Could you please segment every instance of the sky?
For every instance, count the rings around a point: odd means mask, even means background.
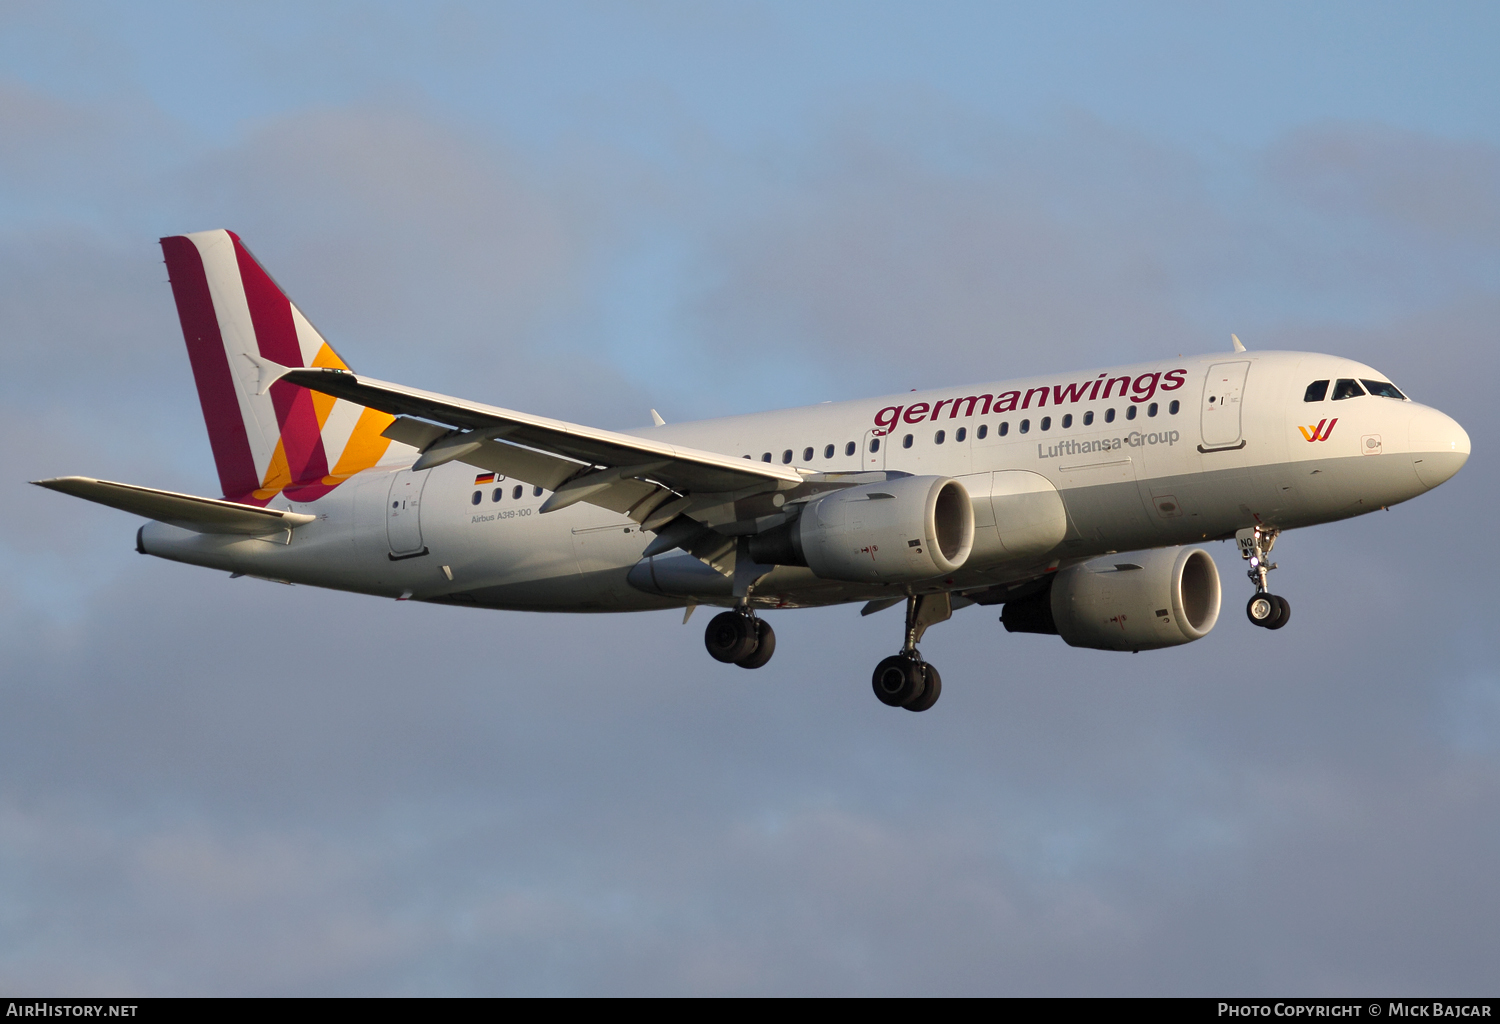
[[[1493,452],[1500,283],[1500,8],[1492,4],[656,3],[0,4],[0,430],[0,495],[0,990],[47,995],[1493,995],[1500,941],[1500,645],[1493,625],[1499,558],[1486,539],[1500,492]],[[1136,656],[1071,649],[1055,637],[1006,634],[990,608],[965,608],[923,640],[945,683],[943,701],[920,717],[884,708],[869,695],[869,670],[900,643],[899,611],[860,618],[855,607],[772,614],[778,657],[754,675],[712,662],[679,612],[571,617],[439,608],[242,579],[135,555],[135,519],[26,484],[73,473],[211,495],[217,481],[156,239],[221,226],[237,232],[357,372],[607,428],[735,413],[1228,348],[1232,331],[1251,349],[1308,349],[1361,359],[1464,425],[1475,443],[1469,465],[1441,489],[1388,511],[1282,536],[1273,584],[1294,608],[1285,630],[1254,630],[1238,610],[1251,591],[1232,545],[1210,544],[1227,592],[1219,627],[1199,643]]]

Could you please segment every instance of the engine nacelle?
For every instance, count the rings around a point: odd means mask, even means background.
[[[974,542],[974,516],[970,497],[963,485],[950,477],[924,476],[901,478],[834,491],[807,503],[796,520],[777,530],[751,538],[750,555],[758,562],[806,566],[819,578],[855,582],[899,583],[928,579],[958,570],[968,558]]]
[[[1001,619],[1008,631],[1059,634],[1071,646],[1106,650],[1139,651],[1180,645],[1202,638],[1215,626],[1221,605],[1221,590],[1216,564],[1202,548],[1170,548],[1107,557],[1061,570],[1054,576],[1050,590],[1005,605]]]

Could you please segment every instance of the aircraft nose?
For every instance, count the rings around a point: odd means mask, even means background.
[[[1471,451],[1469,435],[1454,419],[1435,409],[1420,406],[1414,408],[1409,430],[1409,442],[1415,469],[1423,484],[1429,488],[1435,487],[1449,479],[1466,463]]]

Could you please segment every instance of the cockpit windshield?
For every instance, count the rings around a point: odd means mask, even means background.
[[[1304,402],[1321,402],[1325,400],[1330,381],[1326,379],[1314,381],[1307,386],[1304,396]]]
[[[1357,381],[1353,379],[1338,379],[1335,384],[1332,397],[1335,401],[1364,396],[1365,392]]]
[[[1361,382],[1370,395],[1391,398],[1399,400],[1407,399],[1394,385],[1388,382],[1361,379]]]

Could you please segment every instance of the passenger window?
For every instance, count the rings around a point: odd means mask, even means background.
[[[945,439],[945,431],[939,429],[935,434],[934,439],[934,443],[940,445],[944,443]]]
[[[977,439],[982,440],[987,437],[988,429],[987,424],[982,424],[977,428],[976,435]]]
[[[869,450],[872,454],[878,452],[880,448],[881,442],[879,438],[872,438],[872,439],[869,445]]]
[[[785,450],[782,455],[782,464],[789,464],[792,460],[793,454],[792,450]]]
[[[471,504],[478,506],[482,500],[482,491],[477,490],[472,493]]]
[[[845,452],[846,456],[851,456],[855,455],[857,447],[855,442],[851,441],[846,444]]]
[[[1170,415],[1177,415],[1180,409],[1180,402],[1177,400],[1173,400],[1169,405],[1168,410]]]
[[[1023,434],[1029,432],[1030,427],[1030,423],[1029,419],[1023,419],[1020,423],[1019,428],[1019,432]]]
[[[1106,423],[1112,423],[1115,419],[1115,409],[1113,408],[1106,409],[1105,418]]]
[[[1370,395],[1391,398],[1399,400],[1405,400],[1405,396],[1392,384],[1388,382],[1376,381],[1361,379],[1362,383]]]
[[[1158,415],[1159,408],[1158,403],[1153,402],[1148,405],[1147,412],[1148,417],[1154,417]]]
[[[513,489],[512,497],[517,500],[521,498],[523,494],[523,487],[520,485],[516,485]]]
[[[1325,379],[1315,381],[1308,385],[1304,394],[1304,403],[1321,402],[1325,400],[1330,381]]]
[[[504,495],[504,488],[495,488],[492,494],[492,502],[497,502],[501,501]]]
[[[966,439],[967,429],[960,427],[955,434],[955,442],[961,443]]]
[[[1002,437],[1008,435],[1009,427],[1008,421],[1002,421],[999,426],[998,431],[998,435]]]
[[[814,449],[811,447],[806,447],[803,452],[803,462],[811,462],[814,457]]]
[[[1051,424],[1052,422],[1050,417],[1043,417],[1040,423],[1040,430],[1045,431],[1050,430]]]
[[[1126,416],[1126,420],[1134,420],[1137,415],[1137,406],[1133,405],[1127,407]]]
[[[903,447],[908,449],[912,447],[913,441],[914,439],[912,434],[906,434],[903,439]]]
[[[1064,414],[1061,425],[1063,429],[1067,429],[1072,426],[1073,418],[1072,414]]]
[[[539,486],[533,486],[533,496],[540,497],[543,493],[543,487]]]
[[[1338,379],[1334,387],[1332,398],[1334,401],[1363,396],[1364,392],[1357,381],[1352,379]]]
[[[772,454],[769,452],[764,452],[761,458],[762,462],[768,463],[772,462]]]
[[[832,443],[825,446],[823,458],[828,459],[833,458],[835,453],[835,447]]]
[[[1087,426],[1092,424],[1094,419],[1094,414],[1091,410],[1084,413],[1083,421],[1083,425]]]

